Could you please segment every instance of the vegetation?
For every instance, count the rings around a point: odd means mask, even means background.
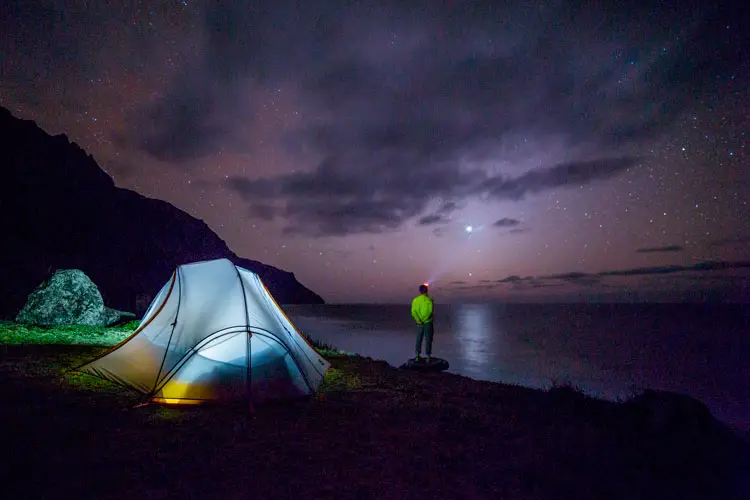
[[[22,324],[8,321],[0,322],[0,344],[51,344],[76,345],[113,346],[129,337],[140,326],[140,321],[132,321],[122,325],[107,328],[79,325],[60,326],[48,327]],[[347,354],[327,343],[316,340],[306,333],[301,334],[324,356],[333,356]]]
[[[140,323],[136,320],[120,326],[106,328],[78,325],[46,327],[7,322],[0,322],[0,344],[52,344],[109,346],[115,345],[130,336]]]

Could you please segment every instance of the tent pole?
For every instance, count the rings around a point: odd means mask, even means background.
[[[246,381],[250,413],[254,412],[251,382],[252,384],[251,363],[251,343],[252,333],[250,332],[249,317],[249,313],[247,301],[246,292],[240,271],[234,263],[231,264],[234,266],[242,291],[245,313],[245,328],[247,335],[247,342],[246,375]]]
[[[254,413],[254,408],[252,394],[252,389],[251,382],[252,384],[251,361],[251,342],[252,334],[248,328],[246,328],[247,338],[247,360],[246,364],[247,370],[247,387],[249,403],[249,409],[251,413]]]

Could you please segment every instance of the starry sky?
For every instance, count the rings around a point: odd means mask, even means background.
[[[64,133],[87,150],[121,187],[167,201],[207,223],[237,254],[294,272],[299,280],[331,302],[398,302],[413,296],[419,283],[429,281],[437,301],[706,300],[748,301],[750,286],[750,222],[748,157],[750,65],[748,10],[740,2],[648,1],[550,2],[390,1],[106,1],[10,1],[0,5],[0,104],[54,134]]]

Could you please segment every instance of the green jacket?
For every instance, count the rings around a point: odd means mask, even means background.
[[[418,324],[429,323],[433,321],[433,300],[427,295],[421,294],[412,300],[411,311],[412,316]]]

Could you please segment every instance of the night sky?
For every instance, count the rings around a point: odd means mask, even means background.
[[[399,2],[268,1],[58,2],[3,1],[1,11],[0,104],[54,134],[64,133],[87,150],[119,185],[168,202],[205,221],[237,254],[294,272],[299,280],[331,302],[395,302],[411,297],[420,283],[429,279],[436,300],[747,300],[750,289],[750,174],[748,170],[750,123],[750,12],[738,2],[514,2],[405,1]]]

